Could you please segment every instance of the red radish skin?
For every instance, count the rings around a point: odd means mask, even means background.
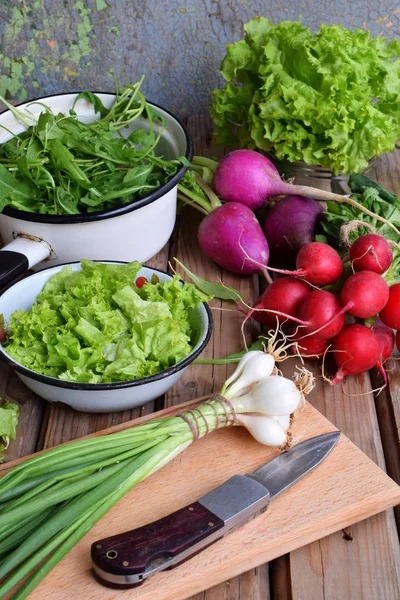
[[[334,378],[330,383],[334,385],[339,382],[347,375],[354,375],[361,374],[369,370],[376,365],[379,360],[381,350],[378,339],[374,332],[366,326],[359,324],[345,325],[338,335],[333,339],[333,354],[338,370]]]
[[[324,286],[332,284],[338,281],[343,272],[343,266],[342,261],[338,253],[331,247],[327,244],[320,242],[312,242],[303,246],[297,254],[296,263],[296,271],[291,271],[283,270],[267,267],[267,269],[278,273],[300,277],[312,285],[317,286]]]
[[[391,265],[393,258],[393,254],[390,246],[387,240],[382,236],[375,234],[366,234],[359,237],[351,246],[349,252],[349,257],[353,267],[357,271],[369,270],[382,275]]]
[[[199,227],[198,234],[199,244],[206,255],[217,264],[231,272],[244,275],[258,273],[269,261],[269,250],[267,241],[259,223],[252,211],[242,204],[235,202],[225,204],[214,210],[204,218]]]
[[[293,336],[294,343],[292,347],[293,353],[301,356],[305,358],[319,359],[323,357],[330,344],[329,340],[321,340],[310,336],[302,339],[302,333],[299,329]]]
[[[396,336],[396,345],[399,352],[400,350],[400,331],[397,331]]]
[[[323,290],[315,290],[308,295],[301,301],[299,302],[296,317],[307,324],[302,330],[302,335],[305,336],[309,334],[317,339],[326,340],[334,337],[340,332],[344,325],[345,317],[341,312],[342,306],[336,296],[330,292]],[[301,339],[300,329],[298,339]]]
[[[295,315],[298,303],[311,291],[307,283],[298,279],[287,277],[283,277],[274,281],[270,284],[257,302],[254,308],[265,309],[275,311],[289,315]],[[287,318],[271,313],[254,310],[252,317],[264,325],[272,326],[276,326],[277,322],[281,323],[287,320]]]
[[[386,360],[391,356],[394,348],[395,342],[395,335],[392,329],[388,327],[378,318],[371,329],[375,334],[378,340],[380,347],[380,356],[378,362],[374,365],[380,372],[384,380],[385,384],[387,383],[387,375],[383,365]]]
[[[330,324],[335,322],[338,317],[342,317],[347,312],[353,316],[360,318],[370,318],[376,315],[386,304],[389,294],[389,288],[383,278],[379,275],[371,271],[361,271],[352,275],[345,281],[340,294],[341,303],[344,304],[338,313],[331,318],[324,326],[324,331],[327,331]],[[313,332],[314,337],[320,333],[318,329]]]
[[[389,298],[389,287],[384,279],[378,274],[372,271],[360,271],[348,277],[343,286],[340,295],[341,301],[344,306],[343,310],[356,317],[365,319],[370,318],[378,314],[385,306]]]
[[[400,283],[392,285],[389,289],[389,297],[387,302],[383,309],[380,311],[379,316],[383,323],[389,327],[396,330],[400,330]]]

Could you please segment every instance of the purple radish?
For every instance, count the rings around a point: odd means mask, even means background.
[[[312,199],[299,196],[287,196],[268,209],[263,228],[267,238],[273,262],[277,265],[289,267],[294,264],[298,251],[305,245],[313,241],[315,232],[318,225],[323,218],[325,212],[320,203]]]
[[[198,235],[199,244],[206,255],[220,266],[234,273],[241,274],[254,274],[262,270],[268,264],[269,256],[269,249],[267,241],[259,223],[252,211],[243,204],[232,202],[218,207],[206,216],[199,226]]]
[[[388,220],[374,213],[350,197],[340,195],[310,187],[290,184],[282,180],[276,168],[268,158],[253,150],[242,149],[228,153],[220,162],[215,172],[213,183],[214,188],[218,195],[226,202],[240,202],[255,211],[266,204],[275,196],[297,195],[315,198],[321,200],[329,200],[340,203],[347,203],[374,218],[384,223],[393,229],[400,235],[400,231]]]

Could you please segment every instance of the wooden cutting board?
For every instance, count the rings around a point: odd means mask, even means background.
[[[175,569],[155,575],[138,588],[127,590],[115,590],[102,586],[92,577],[89,550],[93,541],[133,528],[162,517],[195,500],[220,484],[235,473],[244,474],[254,470],[278,454],[277,450],[260,445],[242,428],[235,427],[213,433],[195,443],[171,463],[141,483],[122,499],[81,541],[59,564],[30,596],[31,600],[70,600],[77,597],[92,600],[181,600],[295,549],[400,503],[400,487],[343,435],[332,452],[323,463],[271,503],[268,511],[257,517]],[[295,443],[317,435],[336,430],[334,426],[307,402],[305,407],[299,412],[292,429]],[[109,433],[162,416],[173,414],[195,403],[191,402],[94,434]],[[21,459],[0,467],[1,476]]]

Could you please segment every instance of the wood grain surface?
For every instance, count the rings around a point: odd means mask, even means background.
[[[206,587],[221,583],[225,576],[234,577],[250,568],[254,569],[261,563],[359,521],[400,502],[400,487],[350,441],[343,434],[330,455],[314,470],[271,503],[267,511],[244,525],[173,570],[156,574],[139,587],[122,591],[126,600],[182,600]],[[145,525],[189,504],[223,482],[235,473],[244,474],[252,471],[279,454],[279,450],[259,445],[243,428],[229,428],[211,434],[195,443],[165,467],[139,484],[108,512],[52,571],[30,596],[31,600],[68,600],[73,597],[89,600],[110,600],[122,597],[122,593],[99,584],[91,573],[90,548],[93,543],[103,538]],[[334,430],[334,426],[308,403],[297,414],[292,430],[294,438],[299,441]],[[9,469],[6,464],[0,471],[1,475]]]
[[[266,565],[254,567],[238,576],[228,569],[224,573],[225,581],[209,589],[210,582],[202,580],[204,592],[198,591],[189,600],[279,600],[398,600],[400,596],[400,549],[393,509],[378,515],[283,556]],[[218,390],[233,367],[192,365],[177,384],[165,397],[133,411],[103,415],[77,413],[65,406],[47,404],[27,390],[7,367],[0,365],[0,394],[21,403],[21,415],[17,441],[12,443],[7,453],[8,460],[125,422],[140,415],[150,414],[156,407],[171,406]],[[378,381],[375,374],[349,378],[332,389],[320,380],[308,400],[396,481],[400,483],[400,362],[391,361],[388,388],[375,398],[372,392]],[[179,218],[171,241],[150,263],[155,266],[166,269],[175,256],[202,277],[221,281],[240,290],[247,303],[255,301],[262,284],[257,277],[240,277],[223,272],[202,255],[197,246],[196,230],[200,217],[191,209],[185,209]],[[214,334],[203,356],[221,356],[243,348],[240,330],[241,317],[229,303],[213,302]],[[400,150],[376,160],[373,177],[387,188],[400,194]],[[194,139],[196,153],[219,155],[210,143],[210,120],[203,115],[188,118],[188,127]],[[295,360],[289,360],[282,366],[286,375],[293,372]],[[248,339],[256,335],[257,327],[251,324],[245,329]],[[318,375],[319,367],[310,365]]]

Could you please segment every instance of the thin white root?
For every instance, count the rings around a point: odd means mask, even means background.
[[[294,381],[296,386],[299,390],[302,396],[303,402],[304,402],[306,396],[314,389],[315,385],[315,376],[309,371],[304,367],[297,367],[298,371],[294,375]]]

